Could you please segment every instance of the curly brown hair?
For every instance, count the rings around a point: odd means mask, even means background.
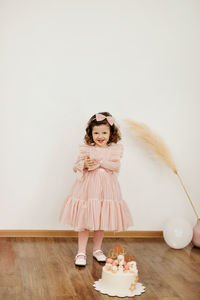
[[[115,124],[115,123],[111,126],[106,117],[105,119],[101,121],[97,121],[96,118],[96,114],[89,119],[85,132],[86,130],[86,133],[84,137],[84,141],[89,145],[93,145],[94,143],[94,141],[92,135],[92,130],[94,126],[98,126],[103,124],[105,125],[109,125],[110,129],[110,135],[109,140],[107,144],[109,145],[112,143],[117,143],[120,139],[121,141],[121,135],[119,129]],[[101,112],[98,114],[102,114],[105,116],[113,116],[108,112]]]

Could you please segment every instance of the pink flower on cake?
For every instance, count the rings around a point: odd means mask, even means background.
[[[124,267],[125,270],[129,270],[129,266],[126,264]]]
[[[113,259],[112,258],[108,258],[107,257],[106,262],[112,264],[113,263]]]

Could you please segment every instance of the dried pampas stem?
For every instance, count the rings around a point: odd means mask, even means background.
[[[186,189],[179,175],[173,158],[169,149],[160,136],[151,131],[149,127],[143,123],[139,123],[134,121],[130,119],[125,119],[124,121],[128,124],[130,129],[132,133],[151,149],[159,158],[163,160],[166,165],[177,175],[180,182],[189,200],[198,220],[198,214]]]
[[[179,181],[180,181],[183,188],[189,200],[196,215],[197,219],[199,218],[198,214],[196,210],[190,197],[185,187],[181,178],[179,174],[177,172],[177,175],[179,179]]]

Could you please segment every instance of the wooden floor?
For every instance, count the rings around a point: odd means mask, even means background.
[[[77,252],[77,238],[0,238],[0,300],[27,300],[31,299],[35,300],[68,299],[86,300],[117,299],[132,299],[127,297],[121,298],[104,295],[94,289],[93,283],[101,277],[102,267],[105,263],[98,263],[92,256],[92,251],[93,241],[90,237],[87,248],[87,267],[76,267],[74,264],[74,257]],[[129,253],[135,256],[139,272],[139,281],[146,287],[146,291],[142,295],[133,297],[141,300],[148,299],[152,300],[161,299],[176,300],[174,299],[196,300],[200,300],[200,248],[195,248],[190,245],[181,250],[170,249],[161,238],[148,239],[136,238],[104,238],[102,248],[106,254],[117,242],[129,249]]]

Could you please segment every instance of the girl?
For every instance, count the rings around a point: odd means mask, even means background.
[[[119,130],[115,123],[115,121],[111,114],[107,112],[103,112],[92,116],[88,122],[84,139],[86,143],[79,145],[80,153],[73,169],[77,173],[77,178],[70,191],[68,196],[63,205],[60,216],[60,222],[65,225],[69,225],[78,231],[78,252],[75,258],[75,265],[86,266],[86,249],[90,230],[94,230],[93,245],[93,256],[99,261],[105,261],[106,257],[101,250],[101,246],[104,234],[104,230],[115,231],[123,231],[134,224],[127,203],[123,200],[117,176],[120,169],[120,159],[123,153],[123,145],[117,143],[121,138]]]

